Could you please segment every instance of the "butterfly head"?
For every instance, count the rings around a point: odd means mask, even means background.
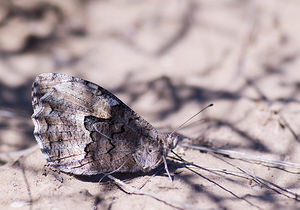
[[[176,137],[172,135],[159,135],[157,140],[149,141],[148,139],[144,139],[140,141],[140,144],[137,149],[134,155],[133,155],[135,160],[139,167],[142,171],[146,172],[150,171],[155,168],[162,163],[164,157],[165,158],[167,154],[167,153],[177,145],[177,137]]]
[[[143,142],[137,149],[135,154],[133,155],[136,162],[141,170],[145,172],[148,172],[155,168],[161,163],[162,159],[163,152],[163,148],[159,142],[151,141],[140,141]]]

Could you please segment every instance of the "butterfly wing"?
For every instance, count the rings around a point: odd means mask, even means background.
[[[50,73],[46,73],[38,76],[33,84],[32,91],[32,103],[34,111],[32,118],[35,126],[34,133],[36,139],[39,144],[42,151],[46,156],[49,163],[56,168],[65,172],[80,175],[90,175],[102,173],[107,173],[115,171],[126,172],[134,172],[141,169],[134,156],[143,138],[152,143],[157,145],[157,131],[147,122],[140,117],[120,100],[112,94],[103,88],[93,83],[77,78],[62,74]]]

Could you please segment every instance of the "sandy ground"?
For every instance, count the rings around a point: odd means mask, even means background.
[[[0,1],[0,187],[0,209],[189,209],[299,209],[300,179],[300,106],[299,102],[300,72],[300,26],[300,2],[296,0],[276,1],[240,1],[236,0],[214,1],[169,0],[61,1]],[[170,181],[163,170],[149,174],[115,174],[129,186],[143,191],[144,195],[137,195],[108,179],[98,183],[99,177],[75,177],[50,171],[45,172],[46,159],[38,148],[26,154],[27,149],[36,146],[31,119],[31,85],[35,77],[42,72],[56,72],[65,73],[92,81],[111,91],[158,129],[171,131],[207,104],[214,103],[215,106],[204,112],[187,127],[178,132],[187,137],[185,143],[245,154],[231,158],[178,146],[175,150],[182,158],[199,166],[188,169],[181,162],[172,159],[173,155],[168,158],[168,163],[174,182]],[[257,162],[249,161],[250,155],[263,160],[283,161],[276,165],[263,161]],[[158,200],[146,194],[158,196]]]

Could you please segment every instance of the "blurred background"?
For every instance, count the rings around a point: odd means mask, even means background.
[[[57,72],[83,78],[98,84],[117,96],[154,126],[173,129],[208,104],[215,103],[214,107],[201,114],[200,121],[182,131],[185,135],[209,142],[216,147],[256,153],[260,152],[271,157],[277,157],[282,160],[299,161],[300,111],[299,99],[300,95],[300,45],[300,2],[296,0],[275,1],[271,0],[212,0],[208,1],[196,0],[61,0],[0,0],[0,152],[10,152],[28,148],[36,143],[32,134],[33,126],[30,117],[32,113],[31,102],[31,84],[37,75],[44,72]]]
[[[37,75],[44,72],[56,72],[65,73],[92,81],[114,93],[126,103],[152,123],[178,125],[209,102],[218,105],[209,112],[228,121],[238,115],[243,115],[250,102],[266,102],[271,105],[278,101],[281,108],[299,101],[299,90],[300,83],[299,58],[300,28],[298,23],[300,3],[294,0],[280,1],[228,0],[224,1],[168,0],[163,1],[129,0],[99,1],[93,0],[82,1],[78,0],[30,0],[22,1],[0,0],[0,151],[19,149],[33,143],[31,116],[31,84]]]

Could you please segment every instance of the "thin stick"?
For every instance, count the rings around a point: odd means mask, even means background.
[[[300,201],[299,199],[299,195],[296,193],[287,189],[280,187],[280,186],[273,183],[269,181],[255,175],[248,172],[240,167],[233,164],[223,158],[222,158],[217,155],[212,155],[215,157],[223,161],[239,170],[246,175],[250,177],[259,184],[260,184],[269,189],[276,192],[277,193],[285,196],[289,198],[292,198],[298,201]],[[289,195],[282,193],[280,191],[276,190],[278,189],[291,195],[294,197],[290,197]],[[269,186],[268,184],[269,184],[277,189],[275,189]]]
[[[198,168],[208,171],[212,173],[214,173],[214,172],[207,170],[207,169],[197,165],[189,162],[185,160],[174,152],[175,151],[171,151],[172,153],[182,161],[188,165],[186,165],[184,167],[191,171],[199,176],[200,176],[205,179],[214,184],[223,190],[227,192],[236,198],[243,200],[249,204],[250,205],[255,207],[259,209],[261,209],[260,207],[254,204],[246,199],[241,197],[229,190],[224,187],[216,182],[206,177],[194,170],[188,166],[189,165],[195,166]]]
[[[300,201],[299,196],[300,198],[300,195],[290,190],[284,188],[278,185],[267,180],[250,173],[240,167],[233,164],[223,158],[218,154],[211,153],[213,156],[223,161],[239,170],[239,172],[235,171],[230,171],[226,169],[219,169],[217,170],[204,168],[193,163],[188,162],[183,159],[175,153],[172,151],[173,154],[186,164],[187,164],[186,168],[190,168],[188,169],[191,170],[191,166],[193,166],[196,168],[208,171],[212,173],[217,174],[217,173],[213,171],[221,172],[227,174],[236,176],[250,180],[252,180],[268,189],[273,191],[288,198],[295,199],[296,201]],[[237,175],[239,174],[247,175],[245,176]],[[286,193],[281,193],[284,192]]]
[[[200,209],[190,204],[185,203],[181,203],[176,201],[171,200],[162,198],[155,194],[143,191],[139,189],[133,187],[120,180],[116,178],[111,175],[108,175],[107,177],[114,181],[117,184],[125,188],[126,190],[131,191],[130,194],[144,195],[155,199],[168,205],[174,208],[179,209]],[[179,206],[175,206],[175,204],[177,205]],[[182,207],[177,207],[180,206]]]
[[[289,130],[294,137],[299,143],[300,141],[300,140],[298,136],[294,130],[292,128],[285,118],[284,119],[283,115],[279,114],[280,118],[283,122],[285,125]]]
[[[229,156],[227,157],[238,159],[252,161],[263,164],[265,164],[270,167],[276,167],[282,169],[289,168],[300,169],[300,164],[298,163],[289,162],[283,161],[279,161],[267,159],[252,155],[245,154],[240,152],[233,151],[220,149],[216,149],[200,146],[191,145],[183,144],[179,144],[180,146],[190,148],[197,149],[203,151],[219,154]],[[300,173],[300,171],[296,171],[298,172],[292,172],[295,173]]]

